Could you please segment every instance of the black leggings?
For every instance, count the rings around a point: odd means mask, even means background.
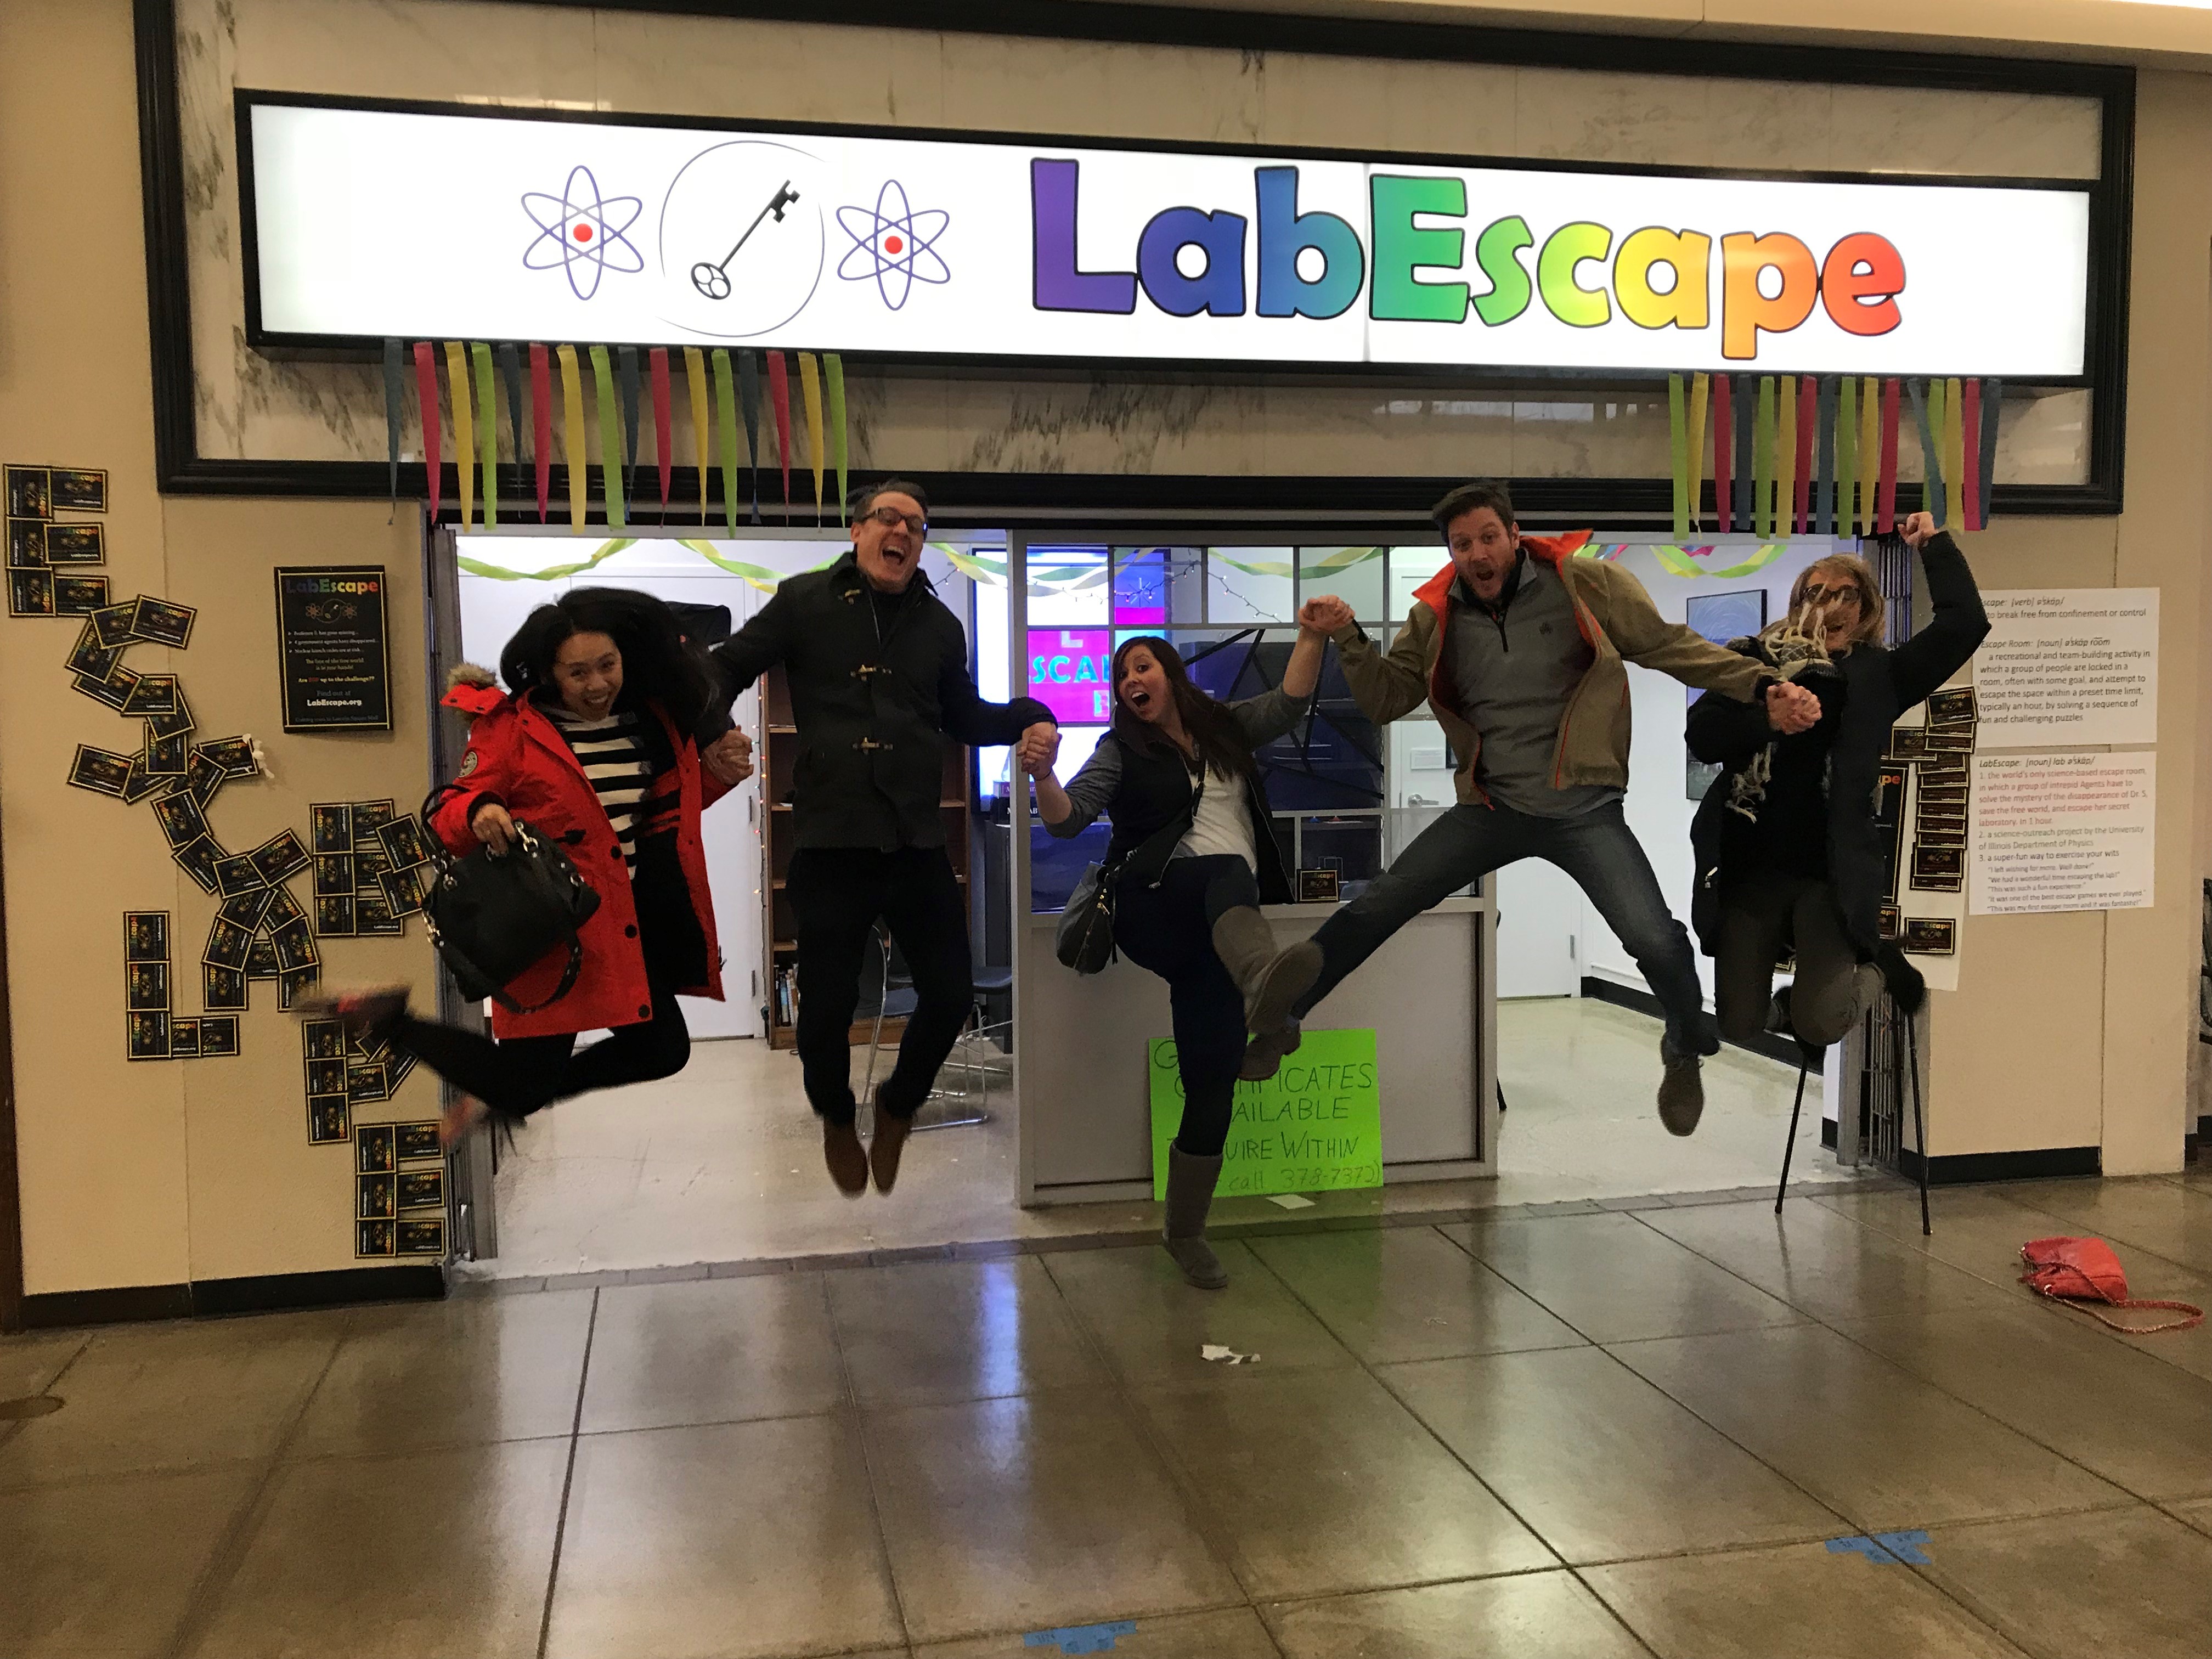
[[[1259,906],[1260,896],[1251,866],[1237,855],[1173,858],[1156,888],[1127,882],[1120,889],[1115,919],[1115,944],[1134,962],[1167,981],[1185,1106],[1175,1144],[1188,1155],[1210,1158],[1220,1155],[1231,1126],[1235,1088],[1247,1042],[1243,996],[1215,950],[1212,935],[1213,922],[1229,908]]]
[[[653,1013],[650,1020],[616,1028],[609,1037],[574,1054],[574,1032],[497,1041],[477,1032],[402,1015],[382,1035],[458,1088],[476,1096],[501,1115],[525,1116],[560,1100],[591,1091],[673,1076],[688,1063],[691,1039],[672,982],[647,963]]]

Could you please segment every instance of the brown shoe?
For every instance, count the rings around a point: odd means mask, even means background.
[[[858,1197],[867,1189],[869,1173],[868,1154],[859,1138],[853,1122],[836,1124],[824,1121],[823,1146],[825,1165],[838,1189],[848,1197]]]
[[[900,1118],[889,1114],[878,1105],[874,1115],[874,1128],[869,1152],[869,1164],[878,1192],[887,1194],[892,1190],[898,1175],[902,1149],[913,1128],[912,1118]]]
[[[1701,1117],[1705,1102],[1698,1055],[1677,1054],[1662,1040],[1662,1078],[1657,1094],[1657,1110],[1665,1127],[1674,1136],[1686,1136],[1693,1133]]]

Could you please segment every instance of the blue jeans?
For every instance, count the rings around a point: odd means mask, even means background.
[[[1388,870],[1329,919],[1314,936],[1325,957],[1321,975],[1297,1008],[1301,1018],[1410,919],[1485,875],[1525,857],[1541,858],[1565,871],[1582,889],[1639,966],[1665,1013],[1667,1044],[1678,1054],[1717,1053],[1719,1036],[1707,1012],[1687,930],[1669,911],[1647,858],[1626,823],[1622,805],[1615,802],[1574,817],[1544,818],[1498,805],[1457,805],[1423,831]]]

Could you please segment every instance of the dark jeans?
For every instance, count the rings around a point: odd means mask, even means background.
[[[1157,888],[1128,882],[1121,887],[1115,919],[1115,943],[1130,959],[1167,981],[1185,1107],[1175,1144],[1188,1155],[1210,1158],[1220,1155],[1231,1125],[1234,1091],[1247,1041],[1243,994],[1216,952],[1212,938],[1212,923],[1228,908],[1259,905],[1260,897],[1252,869],[1240,856],[1217,855],[1171,860]]]
[[[1823,879],[1769,871],[1752,871],[1723,882],[1716,947],[1716,1000],[1721,1030],[1731,1041],[1746,1042],[1763,1028],[1771,1002],[1774,964],[1794,947],[1796,969],[1790,1006],[1794,1032],[1806,1042],[1821,1048],[1842,1039],[1859,1011],[1858,957],[1846,936],[1832,888]]]
[[[1706,1012],[1688,933],[1668,909],[1648,860],[1617,802],[1570,817],[1542,817],[1498,805],[1457,805],[1423,831],[1383,875],[1329,919],[1314,936],[1324,956],[1323,971],[1297,1011],[1303,1017],[1408,921],[1475,879],[1522,858],[1541,858],[1563,870],[1577,882],[1638,963],[1665,1013],[1668,1046],[1680,1054],[1712,1054],[1719,1048],[1713,1020]]]
[[[574,1054],[574,1033],[495,1041],[479,1033],[404,1015],[384,1035],[449,1082],[507,1116],[526,1115],[564,1098],[594,1091],[665,1078],[682,1071],[688,1061],[691,1040],[671,980],[647,962],[653,1017],[647,1021],[615,1029],[609,1037]]]
[[[926,1097],[970,1012],[973,999],[971,960],[964,897],[943,848],[908,848],[888,853],[872,848],[800,848],[793,856],[786,884],[797,927],[798,1046],[807,1097],[815,1112],[831,1123],[850,1124],[858,1108],[850,1084],[850,1030],[863,978],[881,972],[872,929],[880,916],[908,964],[916,997],[891,1073],[877,1089],[876,1105],[893,1117],[910,1118]]]

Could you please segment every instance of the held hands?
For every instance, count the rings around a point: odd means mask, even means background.
[[[701,759],[708,770],[723,785],[733,787],[753,775],[752,744],[749,735],[734,726],[702,752]]]
[[[1909,514],[1901,528],[1901,534],[1909,547],[1917,550],[1936,532],[1936,526],[1932,514],[1925,511]]]
[[[1060,747],[1060,735],[1057,726],[1048,722],[1039,722],[1025,728],[1015,746],[1014,756],[1017,765],[1023,773],[1032,777],[1050,775]]]
[[[495,854],[506,854],[518,836],[515,823],[503,805],[493,801],[486,801],[477,808],[470,821],[471,830],[481,842]]]
[[[1352,606],[1335,595],[1321,595],[1309,600],[1300,609],[1297,619],[1301,628],[1327,638],[1352,625],[1355,620]]]
[[[1767,689],[1765,698],[1768,723],[1774,731],[1785,735],[1802,732],[1817,725],[1822,714],[1819,697],[1806,687],[1784,680]]]

